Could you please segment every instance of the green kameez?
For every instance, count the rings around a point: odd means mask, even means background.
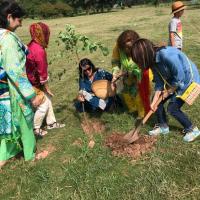
[[[19,135],[21,136],[17,139],[16,137],[15,139],[5,138],[0,140],[0,161],[3,161],[8,160],[8,159],[13,157],[23,150],[24,154],[24,157],[26,161],[29,160],[33,160],[35,157],[35,146],[36,144],[33,131],[33,127],[32,124],[28,124],[20,109],[20,107],[18,107],[18,111],[17,116],[18,114],[18,119],[20,120],[20,124],[18,128],[17,132],[15,132],[15,135]]]
[[[0,118],[0,161],[5,161],[12,157],[13,157],[23,150],[25,161],[34,159],[35,155],[35,139],[33,131],[33,112],[29,100],[35,96],[35,93],[30,83],[27,78],[24,67],[26,61],[26,57],[23,45],[15,34],[4,29],[0,29],[0,95],[0,111],[1,109]]]

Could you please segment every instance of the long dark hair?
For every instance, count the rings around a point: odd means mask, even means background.
[[[14,19],[16,18],[20,18],[24,16],[25,15],[25,11],[18,5],[19,4],[13,1],[3,1],[0,5],[0,28],[7,28],[8,24],[7,18],[8,14],[11,14]]]
[[[117,42],[119,49],[125,51],[126,49],[125,50],[126,46],[126,42],[128,41],[131,41],[133,44],[138,38],[139,40],[139,34],[136,32],[132,30],[126,30],[122,32],[119,36],[117,40]]]
[[[80,78],[84,78],[84,74],[83,71],[87,64],[88,65],[91,67],[93,73],[97,71],[99,69],[95,67],[95,66],[90,59],[86,58],[84,58],[80,60],[79,65],[79,76]]]
[[[131,55],[132,59],[140,68],[144,70],[144,69],[151,68],[153,67],[155,63],[155,59],[157,48],[152,42],[147,39],[142,38],[135,41],[135,42],[132,47],[131,51]]]

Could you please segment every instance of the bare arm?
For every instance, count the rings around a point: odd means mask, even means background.
[[[157,109],[157,107],[155,107],[155,105],[159,98],[162,93],[162,91],[156,91],[153,98],[152,102],[150,106],[152,111],[154,111],[154,113]]]
[[[46,91],[50,96],[54,96],[54,95],[49,88],[48,83],[49,82],[45,82],[44,85],[44,87]]]
[[[158,100],[160,97],[161,96],[162,96],[162,100],[166,99],[169,95],[171,95],[175,92],[176,88],[177,87],[173,87],[173,88],[166,89],[162,91],[156,91],[153,98],[152,102],[150,106],[152,111],[154,111],[154,113],[157,109],[157,108],[156,104]]]
[[[174,35],[174,33],[172,32],[170,32],[170,40],[171,46],[175,46]]]

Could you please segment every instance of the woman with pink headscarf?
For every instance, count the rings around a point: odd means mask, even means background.
[[[28,46],[29,53],[27,57],[26,68],[27,75],[29,80],[34,87],[35,90],[40,103],[36,110],[34,118],[34,131],[37,136],[42,136],[48,133],[41,128],[42,124],[46,116],[47,129],[60,128],[64,127],[66,125],[57,123],[53,110],[51,99],[50,99],[53,95],[48,86],[48,70],[47,55],[45,50],[48,46],[50,33],[49,27],[45,24],[41,22],[38,23],[34,23],[30,26],[30,30],[31,40]]]

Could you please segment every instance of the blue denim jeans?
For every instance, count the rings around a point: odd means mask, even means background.
[[[170,95],[169,97],[164,100],[160,103],[156,112],[157,120],[159,125],[164,127],[167,126],[167,119],[165,110],[164,105],[169,99],[170,101],[167,107],[167,112],[172,116],[184,127],[184,131],[187,132],[192,131],[192,123],[184,112],[181,111],[181,107],[183,106],[184,102],[184,101],[179,98],[173,98],[172,100]]]
[[[85,101],[84,104],[84,108],[86,112],[101,111],[102,111],[99,107],[99,100],[101,100],[97,97],[95,96],[91,99],[89,100],[91,101]],[[79,112],[83,112],[83,108],[82,103],[77,100],[74,103],[74,105],[77,111]],[[114,98],[113,97],[109,97],[107,101],[106,107],[104,111],[108,111],[111,106],[114,102]]]

